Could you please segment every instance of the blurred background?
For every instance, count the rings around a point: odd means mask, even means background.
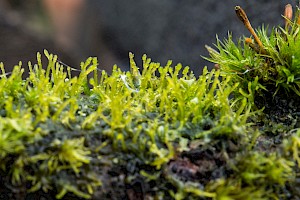
[[[133,52],[137,63],[141,66],[141,56],[146,53],[154,62],[159,62],[163,65],[169,60],[173,60],[174,64],[180,63],[191,67],[195,74],[199,74],[204,65],[212,69],[213,65],[199,56],[208,56],[204,44],[212,46],[216,41],[216,34],[221,39],[227,37],[228,32],[232,32],[234,38],[250,35],[236,16],[234,8],[238,4],[246,11],[254,29],[263,24],[271,26],[284,24],[282,16],[286,4],[291,3],[295,9],[296,1],[280,0],[255,0],[250,1],[230,0],[184,0],[71,0],[0,0],[0,61],[4,63],[6,70],[9,71],[21,60],[26,67],[28,60],[36,64],[36,52],[41,52],[45,49],[52,53],[57,54],[61,61],[75,68],[79,68],[80,62],[91,56],[99,57],[99,68],[111,71],[112,66],[116,64],[126,71],[129,65],[128,52]]]

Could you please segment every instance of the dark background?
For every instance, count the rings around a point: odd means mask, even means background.
[[[84,61],[88,56],[98,56],[100,64],[98,67],[110,71],[114,63],[124,69],[128,69],[128,52],[134,52],[137,63],[141,63],[141,57],[145,53],[156,62],[160,62],[163,66],[170,58],[174,64],[179,62],[192,68],[196,74],[200,73],[203,66],[214,67],[211,63],[204,60],[200,55],[208,56],[204,44],[212,46],[216,41],[216,34],[221,39],[227,37],[228,32],[232,32],[234,38],[250,35],[235,14],[234,7],[239,4],[247,13],[253,27],[257,28],[263,24],[271,27],[284,24],[282,16],[286,3],[292,3],[295,12],[297,1],[280,0],[253,0],[249,1],[233,0],[139,0],[78,0],[76,10],[70,5],[76,1],[67,0],[52,1],[53,5],[49,6],[50,0],[2,0],[0,4],[0,61],[4,62],[8,72],[20,59],[24,65],[30,60],[35,63],[36,52],[45,49],[58,55],[61,60],[71,66],[78,68],[80,61]]]

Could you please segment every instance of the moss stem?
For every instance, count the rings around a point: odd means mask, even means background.
[[[259,45],[261,52],[264,52],[264,47],[261,41],[255,32],[251,25],[245,12],[240,6],[236,6],[235,9],[237,15],[240,20],[242,21],[245,26],[253,36],[255,41]]]

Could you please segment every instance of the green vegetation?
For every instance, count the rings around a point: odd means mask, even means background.
[[[240,38],[236,44],[234,43],[231,35],[225,40],[223,42],[217,38],[217,44],[215,45],[218,51],[215,50],[208,46],[207,47],[211,57],[206,59],[215,63],[221,68],[221,76],[230,76],[233,83],[240,82],[239,88],[236,93],[236,99],[240,96],[245,97],[250,101],[248,102],[255,107],[255,97],[260,96],[266,91],[272,91],[275,96],[278,92],[295,93],[300,97],[300,51],[300,41],[298,37],[299,33],[299,24],[298,20],[299,16],[299,9],[297,11],[295,20],[286,19],[288,24],[285,28],[279,27],[275,27],[271,30],[263,26],[256,31],[259,38],[264,48],[260,50],[258,45],[253,43],[252,38]]]
[[[208,48],[212,57],[208,59],[218,64],[219,70],[208,71],[206,67],[198,78],[188,68],[179,64],[173,67],[171,60],[164,66],[151,61],[146,55],[142,57],[143,65],[140,70],[134,60],[134,55],[130,53],[130,72],[123,72],[115,65],[110,76],[104,70],[99,73],[97,58],[90,58],[81,64],[81,73],[77,76],[71,76],[72,68],[62,65],[57,56],[44,52],[48,60],[48,66],[42,66],[41,54],[37,53],[37,64],[29,64],[29,77],[22,79],[23,68],[19,63],[8,78],[2,63],[0,66],[2,73],[0,80],[0,183],[0,192],[8,199],[23,199],[31,195],[48,195],[48,199],[208,199],[220,200],[239,199],[279,199],[300,198],[299,173],[300,154],[299,105],[300,86],[298,70],[300,43],[296,40],[300,26],[295,22],[289,21],[290,25],[285,28],[274,28],[269,35],[267,29],[263,28],[257,32],[265,49],[257,50],[255,44],[240,39],[237,45],[232,41],[231,35],[225,42],[217,41],[218,51]]]

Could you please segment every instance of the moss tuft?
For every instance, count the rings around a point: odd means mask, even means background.
[[[255,38],[256,43],[249,39],[240,39],[236,45],[230,36],[224,41],[217,40],[218,51],[208,47],[211,56],[208,60],[215,62],[219,69],[209,71],[205,67],[201,76],[196,77],[190,69],[179,64],[173,66],[170,60],[164,65],[152,61],[145,54],[142,58],[143,66],[138,67],[135,62],[133,53],[129,54],[130,71],[124,72],[115,65],[111,75],[97,68],[98,62],[96,58],[90,58],[80,64],[80,75],[72,76],[72,68],[59,61],[57,56],[43,51],[48,61],[48,66],[42,66],[41,53],[37,53],[37,64],[28,63],[29,75],[26,79],[22,79],[23,68],[20,63],[11,74],[5,72],[4,65],[0,64],[0,150],[0,192],[14,199],[23,199],[46,194],[52,199],[246,199],[279,199],[300,198],[298,181],[299,171],[299,123],[298,114],[300,110],[299,97],[298,57],[299,47],[297,40],[299,27],[296,17],[295,22],[289,20],[285,28],[274,28],[269,34],[266,28],[259,29]],[[239,14],[243,14],[240,7],[236,7]]]

